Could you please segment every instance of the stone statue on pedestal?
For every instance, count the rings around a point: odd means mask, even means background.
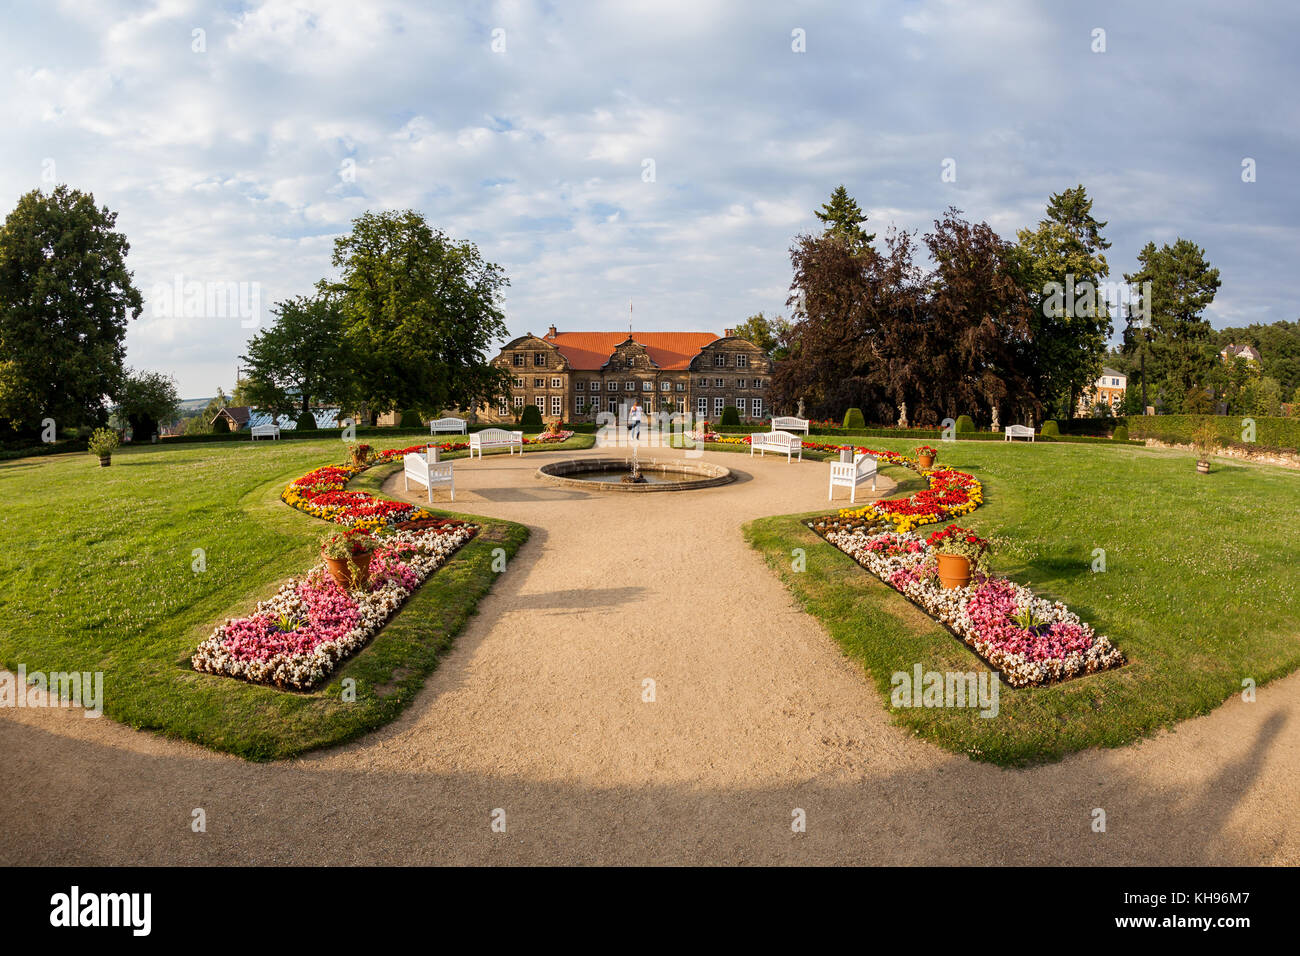
[[[991,429],[994,433],[1000,431],[999,414],[998,406],[995,404],[992,410],[992,418]]]
[[[899,408],[899,418],[897,423],[897,427],[902,428],[908,428],[907,410],[906,401],[900,403]]]

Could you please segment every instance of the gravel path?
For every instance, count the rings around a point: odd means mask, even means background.
[[[729,487],[677,494],[605,495],[546,485],[532,477],[538,465],[573,453],[534,453],[457,463],[457,509],[524,522],[534,533],[414,703],[397,722],[353,744],[273,765],[257,765],[64,710],[1,710],[0,863],[820,863],[1299,864],[1300,860],[1300,748],[1294,719],[1300,707],[1300,674],[1264,688],[1253,705],[1234,698],[1213,713],[1126,749],[1086,752],[1040,769],[1004,772],[937,749],[893,726],[874,691],[743,541],[738,528],[753,517],[825,507],[827,465],[711,452],[705,458],[738,470],[741,480]],[[206,810],[207,833],[190,832],[191,810]],[[1108,812],[1107,833],[1089,829],[1095,806]],[[791,832],[793,809],[806,811],[807,833]],[[489,826],[498,807],[505,812],[505,833]],[[402,498],[400,474],[384,490]],[[654,681],[654,702],[643,701],[646,680]]]

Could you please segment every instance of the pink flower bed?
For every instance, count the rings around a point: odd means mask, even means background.
[[[826,531],[825,538],[945,625],[1015,687],[1046,684],[1122,665],[1125,661],[1122,653],[1060,602],[1052,602],[1007,579],[976,574],[969,587],[945,589],[939,584],[934,556],[925,540],[908,532],[873,533],[857,528]]]

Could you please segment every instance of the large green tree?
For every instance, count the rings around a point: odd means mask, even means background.
[[[23,195],[0,229],[0,421],[25,435],[37,431],[43,418],[53,418],[60,427],[102,421],[106,400],[115,397],[124,382],[124,339],[128,321],[140,315],[144,301],[125,263],[130,244],[115,228],[117,214],[95,204],[93,196],[60,184],[48,195],[36,190]]]
[[[430,411],[450,407],[472,408],[507,393],[510,376],[490,364],[490,348],[507,334],[500,302],[508,280],[500,266],[485,260],[472,242],[454,240],[429,226],[423,215],[414,210],[367,212],[353,221],[351,233],[336,240],[332,263],[342,271],[340,281],[329,288],[340,294],[344,331],[353,371],[353,397],[374,411],[413,407]]]
[[[845,186],[841,184],[833,190],[830,200],[813,213],[825,226],[823,235],[836,237],[844,242],[852,253],[860,253],[868,248],[875,238],[875,234],[868,234],[861,226],[868,218],[858,205],[855,199],[848,194]]]
[[[782,337],[788,334],[790,324],[781,315],[768,320],[763,312],[759,312],[738,325],[734,330],[736,335],[752,343],[777,359],[783,357]]]
[[[1080,394],[1091,387],[1100,373],[1112,327],[1102,285],[1110,270],[1103,252],[1110,244],[1100,234],[1107,223],[1096,220],[1083,185],[1050,196],[1045,215],[1034,230],[1019,230],[1016,256],[1020,280],[1033,306],[1032,339],[1033,376],[1037,393],[1047,396],[1055,414],[1072,415]]]
[[[127,370],[126,378],[119,390],[113,416],[119,427],[129,426],[132,430],[135,441],[148,441],[161,424],[173,422],[178,416],[180,400],[173,377],[160,372]]]
[[[322,291],[314,296],[298,296],[276,303],[272,308],[273,324],[252,337],[241,360],[244,364],[245,378],[236,392],[250,404],[274,414],[289,414],[297,403],[300,416],[308,415],[312,403],[341,401],[352,396],[356,389],[352,380],[353,362],[347,343],[341,299],[336,295]]]
[[[1144,405],[1148,377],[1157,384],[1163,403],[1170,408],[1200,407],[1200,395],[1209,384],[1217,358],[1211,326],[1204,314],[1220,286],[1219,270],[1210,266],[1203,249],[1180,237],[1173,245],[1165,244],[1158,249],[1149,241],[1138,255],[1139,269],[1124,276],[1135,289],[1136,300],[1129,311],[1126,341],[1132,341],[1135,349],[1142,349]]]

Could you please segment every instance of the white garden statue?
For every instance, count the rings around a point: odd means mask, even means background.
[[[899,408],[900,412],[897,427],[902,428],[908,428],[907,409],[905,401],[900,403]]]
[[[996,432],[1000,431],[1000,427],[998,406],[994,405],[992,410],[991,431]]]

